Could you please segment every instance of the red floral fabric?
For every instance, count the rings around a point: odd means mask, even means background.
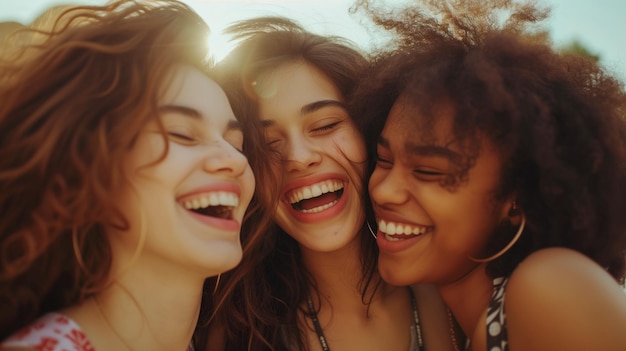
[[[80,328],[75,322],[66,316],[58,313],[49,313],[40,318],[28,326],[17,332],[7,339],[0,343],[0,351],[10,346],[30,347],[42,351],[95,351],[93,347]]]

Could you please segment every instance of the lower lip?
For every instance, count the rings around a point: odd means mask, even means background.
[[[213,227],[213,228],[230,231],[240,231],[240,225],[238,221],[231,219],[224,219],[220,218],[201,215],[197,213],[190,211],[186,210],[190,215],[206,225]]]
[[[377,244],[380,250],[381,251],[387,253],[396,253],[404,250],[412,246],[417,242],[421,240],[426,234],[422,234],[411,238],[394,241],[390,241],[386,239],[385,234],[379,231],[377,234]]]
[[[288,210],[296,220],[305,223],[315,223],[327,220],[339,214],[345,207],[347,203],[348,195],[348,190],[345,186],[343,192],[335,205],[320,212],[312,213],[303,213],[296,210],[292,207],[290,203],[284,203]]]

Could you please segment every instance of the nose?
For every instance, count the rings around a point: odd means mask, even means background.
[[[285,160],[287,172],[292,172],[304,170],[320,163],[322,159],[322,156],[319,147],[313,142],[303,137],[296,137],[291,139],[287,147]]]
[[[409,193],[406,188],[406,184],[409,184],[401,176],[399,171],[394,168],[387,170],[383,170],[376,168],[372,174],[368,186],[371,200],[377,205],[394,204],[402,204],[408,201],[409,197]]]
[[[206,172],[213,173],[227,173],[234,177],[236,177],[244,173],[249,166],[247,158],[238,150],[233,146],[224,140],[222,140],[212,145],[208,146],[209,149],[204,159],[203,167]]]

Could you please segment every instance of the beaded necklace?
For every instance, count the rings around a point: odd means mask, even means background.
[[[327,341],[320,324],[317,314],[310,296],[307,296],[308,313],[307,316],[313,321],[314,328],[319,340],[323,351],[330,351]],[[420,351],[425,351],[419,317],[418,313],[417,304],[414,294],[411,288],[407,287],[409,292],[412,310],[414,325],[416,330],[418,346]]]

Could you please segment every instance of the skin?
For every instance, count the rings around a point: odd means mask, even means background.
[[[163,124],[166,132],[169,151],[163,160],[158,162],[166,145],[156,123],[147,125],[125,160],[128,184],[111,192],[119,200],[120,208],[130,221],[130,230],[122,230],[111,227],[106,230],[113,250],[113,267],[109,287],[81,305],[63,311],[80,325],[96,349],[141,349],[160,350],[187,349],[198,316],[204,279],[234,267],[242,259],[239,238],[240,225],[254,190],[254,177],[246,159],[240,151],[243,144],[243,135],[223,91],[216,83],[194,68],[183,66],[176,69],[173,81],[169,84],[161,106]],[[208,216],[190,211],[194,201],[201,202],[203,197],[209,199],[214,198],[224,207]]]
[[[382,278],[393,284],[434,283],[471,342],[471,350],[486,350],[486,313],[493,287],[483,264],[471,261],[468,257],[485,257],[484,248],[497,224],[508,219],[516,226],[520,225],[521,215],[509,216],[513,197],[496,202],[493,195],[499,184],[502,161],[493,145],[486,139],[482,139],[480,153],[466,180],[452,188],[440,182],[454,169],[454,153],[459,151],[451,141],[450,122],[454,112],[453,106],[443,100],[434,111],[438,119],[433,131],[434,142],[419,136],[420,111],[401,97],[392,108],[378,144],[378,161],[369,183],[369,189],[379,224],[378,244],[380,248],[379,268]],[[626,342],[622,329],[626,319],[626,300],[621,289],[601,267],[580,253],[565,248],[550,248],[537,251],[524,260],[512,274],[506,289],[505,309],[506,310],[510,350],[622,350]],[[403,232],[407,226],[419,234],[397,235],[399,224]],[[437,146],[438,153],[424,153],[427,147]],[[590,316],[602,316],[602,324]]]
[[[273,92],[262,96],[259,107],[268,143],[285,157],[283,170],[286,174],[285,183],[282,190],[276,220],[280,226],[302,245],[303,251],[330,252],[343,248],[353,241],[364,220],[360,197],[366,155],[364,144],[345,108],[343,98],[331,81],[310,65],[296,63],[282,66],[269,74],[261,84],[263,91]],[[302,207],[315,209],[305,213],[294,209],[291,203],[293,197],[317,190],[328,188],[343,189],[341,197],[326,195],[327,199],[303,201]]]
[[[344,99],[331,80],[311,65],[300,61],[284,64],[268,73],[258,82],[255,88],[259,96],[259,113],[264,125],[267,142],[283,156],[283,171],[285,178],[276,217],[277,223],[299,243],[304,263],[314,278],[322,297],[318,317],[331,349],[390,350],[407,350],[409,346],[409,327],[412,323],[409,298],[405,288],[388,286],[375,296],[369,308],[362,303],[359,281],[361,277],[361,264],[359,260],[359,236],[365,218],[361,200],[366,153],[364,144],[344,106]],[[433,316],[444,309],[436,301],[419,313],[421,318],[432,322],[423,328],[429,339],[443,340],[434,332],[437,328],[447,332],[445,324]],[[321,350],[320,343],[310,321],[303,317],[309,327],[306,331],[310,350]],[[318,194],[326,191],[325,187],[344,189],[292,206],[293,199],[312,197],[306,193]],[[435,292],[425,287],[417,293],[419,300],[438,301]],[[430,341],[436,350],[447,350],[439,341]]]

